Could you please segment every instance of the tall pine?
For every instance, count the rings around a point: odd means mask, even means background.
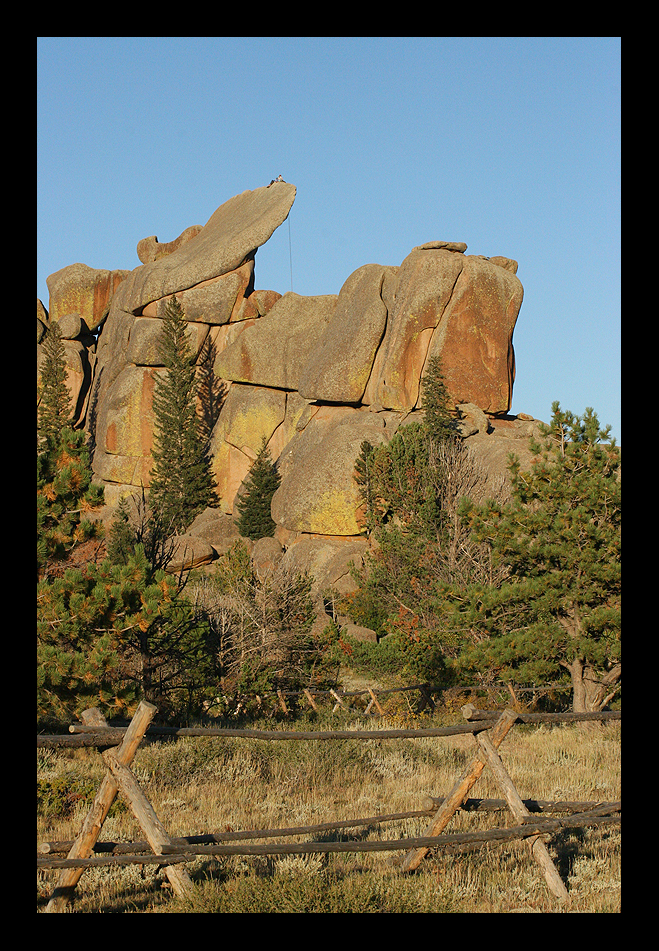
[[[37,426],[37,566],[38,576],[47,576],[62,569],[63,563],[78,544],[100,534],[100,524],[94,520],[94,513],[103,503],[103,488],[91,482],[93,478],[89,450],[84,432],[73,429],[64,350],[58,325],[54,322],[49,329],[43,348],[44,358],[41,371]]]
[[[252,540],[273,536],[276,526],[271,515],[271,503],[274,493],[280,484],[280,476],[267,448],[265,437],[259,452],[251,468],[245,483],[244,491],[236,503],[239,514],[238,527],[241,535]]]
[[[444,380],[441,359],[435,355],[429,359],[426,371],[423,378],[421,391],[424,414],[424,428],[431,439],[440,442],[447,439],[453,440],[459,437],[458,422],[455,410],[455,406],[452,402]]]
[[[63,429],[70,424],[72,412],[70,402],[70,394],[66,383],[67,375],[64,346],[62,341],[59,325],[52,321],[43,344],[43,361],[40,378],[40,388],[37,418],[38,447],[44,449],[47,444],[55,445],[59,443]]]
[[[189,344],[185,314],[177,298],[173,296],[167,305],[163,321],[161,344],[161,358],[166,372],[156,379],[153,402],[154,424],[154,443],[150,501],[153,508],[158,511],[163,523],[171,534],[179,534],[185,531],[197,515],[207,507],[218,504],[211,464],[208,439],[202,435],[200,419],[197,410],[197,396],[198,388],[194,358]]]

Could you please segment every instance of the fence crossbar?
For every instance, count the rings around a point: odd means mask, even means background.
[[[605,814],[601,809],[561,818],[532,820],[516,826],[466,833],[457,833],[404,838],[395,840],[365,841],[350,841],[253,844],[224,844],[177,846],[173,843],[167,846],[160,855],[149,854],[139,855],[97,856],[81,859],[58,858],[53,856],[37,856],[38,868],[89,868],[115,864],[121,865],[136,864],[169,864],[189,862],[200,856],[215,857],[241,855],[249,856],[303,854],[400,851],[407,851],[421,848],[427,850],[455,847],[477,843],[497,843],[549,834],[565,829],[608,824],[620,824],[622,816],[613,810],[622,808],[620,802],[607,805]]]
[[[168,737],[202,737],[235,738],[274,740],[316,740],[321,741],[344,740],[379,740],[422,737],[436,737],[475,733],[488,729],[493,726],[501,711],[482,711],[468,704],[462,710],[469,710],[467,722],[443,727],[381,730],[341,730],[319,731],[242,729],[234,728],[149,726],[145,734],[147,738]],[[37,748],[76,747],[107,747],[121,744],[127,727],[122,726],[100,727],[76,722],[69,727],[70,734],[37,734]],[[516,720],[523,723],[561,723],[621,720],[620,711],[601,711],[590,713],[529,714],[516,712]]]
[[[172,842],[184,850],[190,845],[210,845],[242,840],[316,834],[365,826],[380,825],[388,822],[427,817],[434,813],[444,800],[443,797],[427,797],[425,806],[420,809],[345,820],[339,820],[308,825],[270,829],[237,830],[188,836],[171,837]],[[568,801],[527,799],[522,801],[529,811],[542,814],[563,812],[573,814],[588,812],[607,807],[613,812],[619,811],[619,804],[596,801]],[[119,854],[140,853],[149,849],[149,842],[139,840],[130,842],[116,841],[97,842],[93,850],[95,854]],[[469,798],[462,804],[461,810],[472,813],[504,811],[508,807],[505,799]],[[72,840],[41,842],[37,852],[42,855],[67,854],[72,845]]]

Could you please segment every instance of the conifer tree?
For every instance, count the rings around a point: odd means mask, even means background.
[[[366,530],[370,533],[393,519],[402,524],[405,530],[435,538],[444,531],[441,501],[443,486],[448,476],[447,461],[452,454],[442,450],[449,442],[454,449],[460,445],[458,421],[444,382],[440,358],[434,357],[429,362],[422,389],[423,423],[411,423],[400,427],[388,443],[375,447],[366,441],[361,445],[361,452],[355,463],[355,478],[363,504],[363,516]]]
[[[153,398],[154,431],[153,469],[151,483],[150,502],[172,534],[182,533],[202,510],[218,503],[211,465],[208,439],[202,436],[200,420],[197,410],[197,389],[196,370],[187,335],[187,324],[182,307],[175,296],[168,302],[163,321],[161,344],[161,356],[166,372],[157,378]]]
[[[64,348],[58,323],[52,322],[43,344],[43,363],[40,382],[40,396],[37,419],[38,425],[37,429],[39,446],[43,449],[47,444],[58,445],[64,427],[70,425],[71,415],[70,394],[66,384],[67,374]]]
[[[596,414],[589,407],[581,418],[563,410],[555,402],[551,424],[542,428],[542,440],[530,444],[536,456],[530,471],[522,471],[517,460],[510,461],[514,495],[509,503],[465,507],[465,516],[477,538],[490,547],[493,562],[504,567],[507,575],[499,585],[476,585],[456,594],[455,626],[473,639],[473,645],[464,651],[460,664],[464,669],[496,671],[501,679],[538,686],[562,681],[571,686],[574,712],[599,710],[615,695],[620,677],[621,571],[621,524],[620,453],[614,441],[608,441],[610,428],[601,429]]]
[[[37,586],[37,723],[66,722],[87,707],[97,706],[109,715],[126,713],[126,705],[136,697],[132,686],[122,682],[120,653],[113,628],[131,623],[119,593],[116,579],[107,575],[108,561],[97,564],[92,562],[82,568],[66,570],[61,576],[42,580]]]
[[[94,483],[88,449],[83,432],[65,427],[59,437],[59,442],[55,443],[49,438],[43,451],[37,454],[37,574],[47,574],[56,563],[62,561],[77,543],[99,535],[102,530],[99,523],[93,519],[94,511],[100,507],[104,500],[103,487]]]
[[[265,537],[273,537],[276,525],[271,516],[271,500],[280,483],[280,476],[267,448],[267,442],[265,438],[245,482],[244,491],[236,503],[239,512],[238,527],[242,536],[255,540]]]
[[[422,381],[422,406],[424,410],[424,428],[431,439],[437,441],[457,438],[459,434],[455,406],[451,404],[451,400],[444,379],[440,357],[432,356],[428,362],[427,368]]]
[[[106,556],[113,565],[127,565],[138,546],[142,548],[153,575],[159,570],[166,570],[171,562],[175,547],[174,539],[169,536],[158,511],[154,511],[149,504],[145,491],[142,487],[141,496],[123,497],[117,507],[108,533]]]
[[[462,496],[482,489],[486,480],[461,437],[456,411],[445,385],[440,358],[431,358],[423,379],[422,394],[423,422],[401,426],[386,444],[374,446],[365,441],[355,465],[355,480],[360,490],[365,531],[373,534],[378,544],[367,557],[363,569],[354,574],[360,588],[347,599],[343,609],[358,623],[367,625],[399,646],[401,668],[416,676],[433,677],[436,683],[450,676],[444,662],[458,651],[455,635],[443,625],[443,590],[452,585],[465,584],[489,572],[482,546],[472,543],[457,514]]]

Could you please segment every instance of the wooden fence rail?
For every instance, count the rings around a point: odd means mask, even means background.
[[[445,799],[428,796],[421,809],[387,814],[381,813],[373,816],[284,828],[235,831],[192,836],[172,837],[171,841],[184,852],[188,846],[221,844],[227,842],[266,838],[324,834],[364,826],[380,825],[387,822],[432,816]],[[608,803],[597,801],[565,802],[557,801],[542,801],[530,799],[523,802],[531,813],[591,813],[595,809],[603,809],[602,815],[619,811],[619,803]],[[94,854],[119,855],[149,851],[149,843],[145,840],[129,842],[107,841],[96,843],[93,850]],[[460,809],[469,812],[499,812],[508,808],[505,799],[466,799]],[[38,847],[38,855],[61,855],[69,852],[73,844],[73,840],[43,842]]]
[[[85,869],[106,865],[157,864],[163,867],[177,896],[188,897],[195,887],[183,866],[199,856],[308,854],[336,852],[404,852],[398,863],[402,871],[414,871],[430,850],[474,846],[517,839],[525,840],[550,889],[559,902],[567,899],[567,891],[541,837],[560,830],[621,822],[621,803],[584,802],[572,803],[520,799],[497,751],[515,722],[547,722],[558,723],[621,719],[620,713],[569,714],[519,714],[512,710],[483,711],[470,704],[462,708],[466,722],[446,727],[414,729],[319,731],[170,728],[150,725],[157,708],[142,702],[127,728],[117,729],[100,725],[98,716],[83,717],[83,723],[70,726],[73,736],[37,736],[37,747],[57,747],[72,739],[101,749],[107,771],[78,836],[71,842],[47,842],[38,847],[37,864],[38,869],[59,869],[59,878],[46,912],[64,911]],[[422,737],[443,737],[468,733],[474,735],[475,755],[447,797],[428,797],[421,810],[282,829],[256,830],[170,838],[130,769],[137,748],[146,736],[185,736],[236,737],[275,740],[379,740]],[[315,841],[248,844],[245,840],[321,834],[362,825],[372,825],[415,816],[428,816],[431,820],[423,836],[381,841]],[[117,792],[127,800],[145,835],[145,840],[130,843],[98,842],[102,826]],[[518,823],[513,827],[447,835],[443,830],[459,809],[494,811],[508,808]],[[468,794],[487,766],[505,797],[500,800],[473,800]],[[546,818],[549,813],[569,812],[561,818]],[[532,813],[544,814],[538,819]]]
[[[192,843],[180,845],[174,840],[159,854],[119,854],[105,857],[100,855],[81,860],[37,855],[37,868],[82,869],[101,866],[135,864],[166,864],[190,862],[199,856],[274,855],[395,851],[424,850],[525,839],[566,829],[620,823],[621,802],[607,804],[603,807],[569,817],[528,821],[521,825],[474,832],[378,841],[345,841],[257,844],[253,845],[209,844]]]
[[[144,735],[149,738],[166,737],[233,737],[262,740],[316,740],[321,741],[344,740],[365,740],[370,741],[402,738],[443,737],[470,733],[475,734],[491,728],[498,715],[497,711],[482,711],[467,703],[462,709],[467,722],[443,727],[387,729],[309,731],[274,729],[267,730],[257,729],[149,726]],[[129,727],[103,727],[82,723],[76,723],[69,726],[70,734],[37,734],[37,748],[80,747],[110,747],[120,745]],[[515,713],[515,719],[522,723],[568,723],[594,721],[608,722],[622,719],[620,711],[601,711],[589,713],[558,713],[536,714]]]

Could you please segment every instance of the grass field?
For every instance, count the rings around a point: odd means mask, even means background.
[[[487,846],[470,851],[429,853],[415,873],[404,874],[391,865],[392,852],[255,856],[199,857],[187,867],[196,886],[192,902],[175,898],[162,869],[156,866],[109,867],[85,871],[69,911],[80,913],[618,913],[621,909],[621,836],[619,824],[597,829],[562,831],[549,838],[548,846],[570,895],[563,905],[551,896],[540,871],[521,842]],[[205,737],[153,742],[139,750],[133,765],[134,773],[170,835],[288,827],[420,809],[426,795],[445,796],[473,754],[474,738],[467,736],[363,741],[278,741]],[[557,726],[515,726],[500,748],[501,757],[522,798],[613,801],[621,798],[620,722],[605,725]],[[37,842],[75,837],[105,770],[96,750],[59,751],[39,750],[37,759],[39,796]],[[321,839],[392,839],[424,835],[429,817],[419,817],[324,834]],[[143,834],[128,809],[117,801],[104,825],[100,839],[143,839]],[[509,813],[480,814],[461,812],[451,820],[446,833],[517,824]],[[44,911],[58,873],[52,870],[37,872],[37,912]],[[469,795],[486,798],[502,798],[487,768]],[[402,723],[365,718],[354,727],[380,729]],[[346,726],[336,718],[314,723],[315,730]],[[419,726],[438,725],[438,717],[415,722]],[[308,723],[295,723],[295,729],[311,728]]]

